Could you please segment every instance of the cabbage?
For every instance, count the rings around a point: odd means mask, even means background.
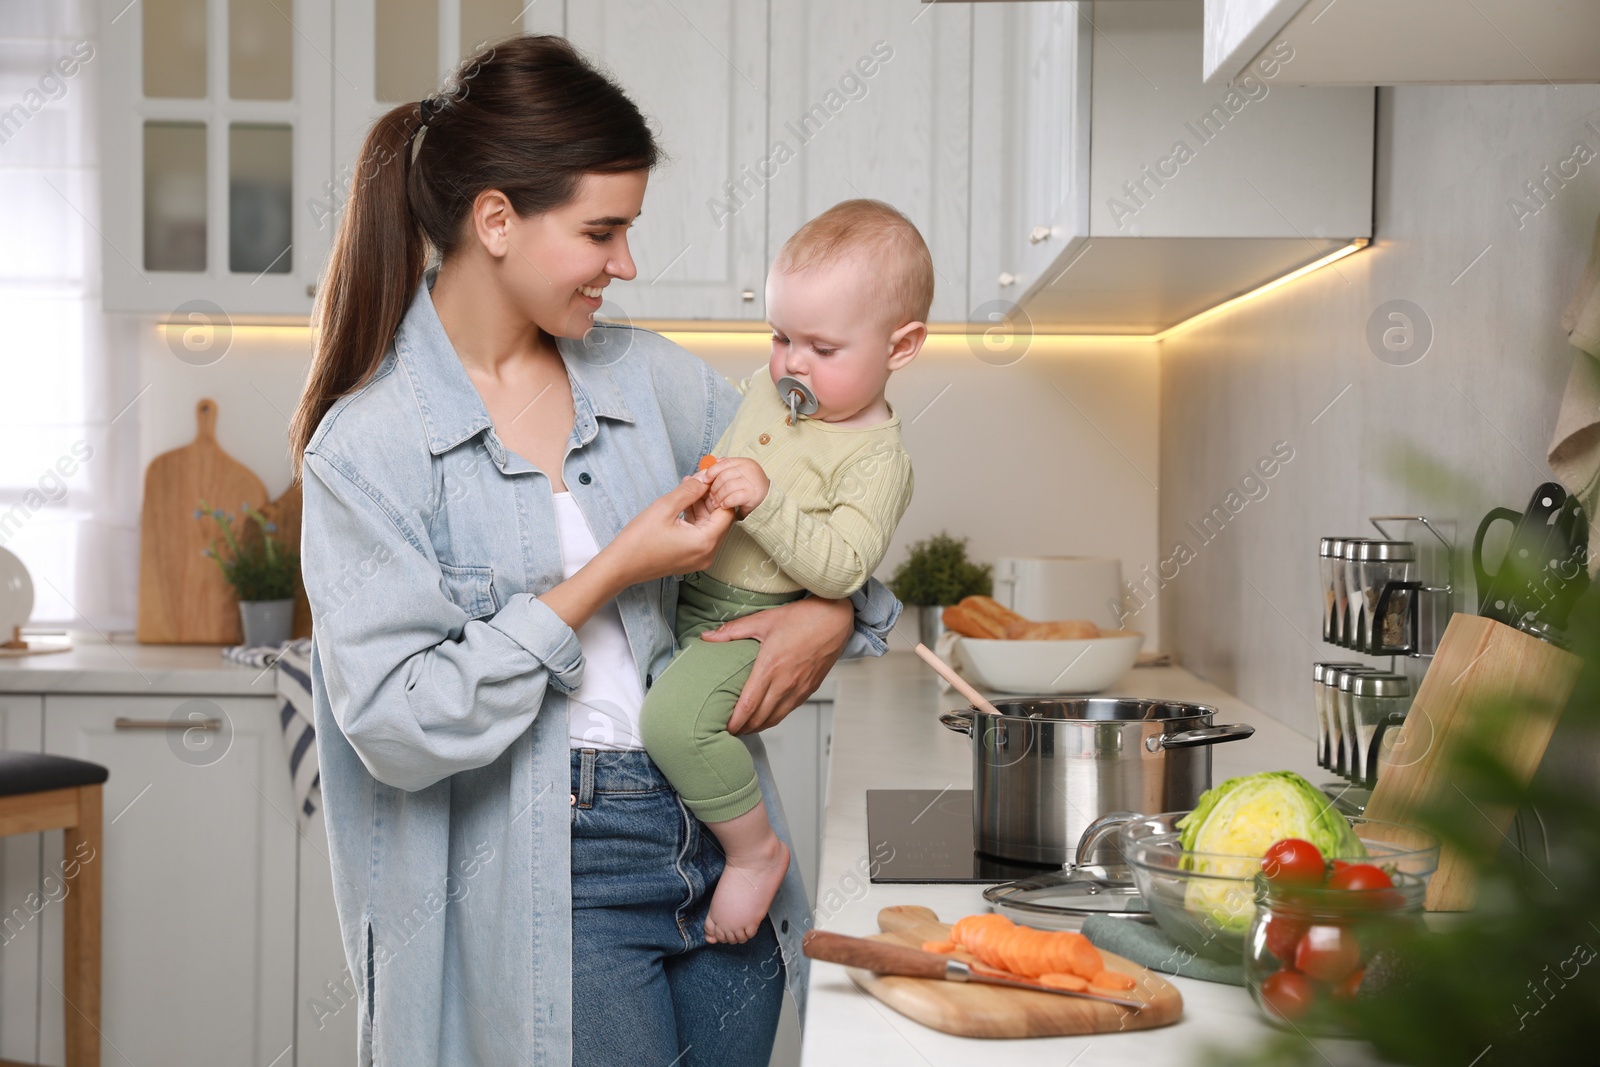
[[[1259,868],[1258,861],[1276,841],[1296,837],[1314,843],[1326,859],[1365,857],[1367,852],[1348,822],[1321,791],[1299,775],[1285,770],[1228,779],[1202,794],[1195,809],[1174,825],[1180,830],[1179,844],[1185,851],[1246,858],[1238,861],[1186,857],[1185,868],[1195,872],[1249,881]],[[1227,931],[1243,932],[1255,910],[1250,886],[1218,879],[1190,878],[1185,891],[1185,906],[1192,912],[1208,917]]]

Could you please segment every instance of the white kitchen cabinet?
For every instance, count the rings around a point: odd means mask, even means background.
[[[1365,86],[1415,84],[1600,82],[1600,5],[1567,0],[1268,0],[1205,0],[1205,81],[1238,84],[1259,57],[1287,44],[1297,55],[1286,77],[1290,84]]]
[[[799,865],[813,907],[816,899],[818,863],[820,859],[821,831],[826,795],[826,748],[831,730],[832,700],[811,700],[795,709],[779,725],[761,733],[794,844],[793,862]]]
[[[839,201],[861,197],[883,200],[901,211],[917,226],[929,248],[936,276],[932,322],[966,322],[972,309],[968,280],[968,244],[971,220],[983,213],[972,204],[969,187],[973,117],[972,44],[973,6],[931,6],[916,0],[891,0],[865,4],[851,0],[772,4],[770,142],[761,182],[771,207],[766,231],[769,261],[798,226]]]
[[[566,5],[565,31],[570,40],[611,74],[650,120],[667,157],[652,173],[640,217],[628,236],[638,273],[634,281],[610,285],[600,316],[621,320],[761,320],[767,252],[763,169],[768,168],[768,5],[730,0],[587,0]]]
[[[103,300],[108,311],[156,312],[197,329],[197,345],[206,342],[208,329],[233,317],[285,313],[305,315],[328,248],[331,231],[318,225],[314,204],[330,177],[331,84],[337,74],[331,57],[331,0],[153,0],[138,5],[101,0],[98,44],[101,88],[101,201]]]
[[[1284,84],[1291,54],[1263,58],[1248,88],[1206,86],[1199,75],[1202,10],[1183,0],[1150,0],[1140,3],[974,5],[974,293],[1002,310],[984,317],[996,322],[1018,304],[1034,330],[1150,335],[1371,235],[1374,100],[1372,89],[1299,90]]]
[[[42,879],[40,834],[19,834],[0,837],[0,934],[0,1060],[24,1063],[37,1063],[40,952],[42,943],[39,916],[49,906]],[[42,747],[42,699],[39,695],[0,693],[0,751],[40,752]]]
[[[261,697],[49,694],[43,698],[43,751],[106,765],[103,858],[102,1063],[290,1065],[294,1040],[296,831],[276,701]],[[59,908],[42,912],[42,990],[62,986]],[[39,1027],[41,1064],[63,1063],[61,1001],[43,996]],[[63,857],[60,831],[43,835],[43,869],[55,870]],[[223,724],[217,731],[200,728],[209,719]]]

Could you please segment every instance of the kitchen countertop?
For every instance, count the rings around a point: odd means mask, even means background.
[[[892,652],[879,659],[841,661],[832,672],[837,684],[815,927],[860,936],[878,932],[876,917],[881,907],[916,903],[930,908],[945,920],[989,910],[981,884],[870,885],[865,798],[867,788],[971,788],[971,753],[968,739],[941,726],[938,713],[968,705],[957,693],[939,694],[936,675],[911,652]],[[875,1067],[960,1067],[1025,1057],[1035,1063],[1092,1067],[1103,1064],[1198,1065],[1204,1045],[1241,1047],[1272,1033],[1243,988],[1171,977],[1185,999],[1184,1017],[1172,1026],[1145,1031],[1036,1039],[978,1039],[950,1036],[922,1026],[858,990],[840,965],[812,960],[802,1067],[871,1064]],[[1313,741],[1179,667],[1136,668],[1106,694],[1203,702],[1218,708],[1217,724],[1244,722],[1257,727],[1252,739],[1215,746],[1213,780],[1270,769],[1291,769],[1320,785],[1330,775],[1316,766]],[[1317,1038],[1314,1045],[1336,1067],[1373,1062],[1361,1044]]]
[[[274,695],[276,683],[271,671],[233,664],[222,658],[222,646],[140,644],[130,635],[112,635],[109,641],[99,635],[74,631],[70,651],[0,657],[0,693],[71,693],[251,695]],[[822,702],[834,698],[836,682],[830,674],[809,699]]]
[[[114,635],[110,641],[92,633],[72,632],[73,647],[67,651],[0,657],[0,693],[66,693],[250,695],[271,696],[276,692],[273,671],[233,664],[222,658],[222,646],[138,644],[130,635],[125,638]]]

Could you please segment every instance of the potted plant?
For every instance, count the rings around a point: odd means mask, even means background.
[[[295,581],[298,571],[298,555],[276,541],[277,526],[262,512],[246,503],[241,505],[242,513],[257,525],[259,536],[236,537],[233,528],[234,516],[201,500],[195,516],[198,520],[213,519],[220,528],[226,543],[227,555],[219,550],[215,538],[203,553],[216,561],[237,596],[245,645],[278,647],[288,641],[292,631]]]
[[[895,571],[888,584],[891,591],[905,604],[916,608],[919,616],[919,639],[931,649],[944,631],[942,609],[972,595],[992,595],[992,565],[978,565],[968,560],[966,553],[967,538],[956,539],[942,531],[936,535],[911,545],[906,558]]]

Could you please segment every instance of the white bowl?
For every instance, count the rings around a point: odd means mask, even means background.
[[[1135,663],[1145,638],[1141,633],[1119,630],[1103,632],[1099,638],[1071,640],[1018,640],[959,638],[956,654],[970,679],[979,685],[1004,693],[1043,695],[1097,693],[1115,684]]]

